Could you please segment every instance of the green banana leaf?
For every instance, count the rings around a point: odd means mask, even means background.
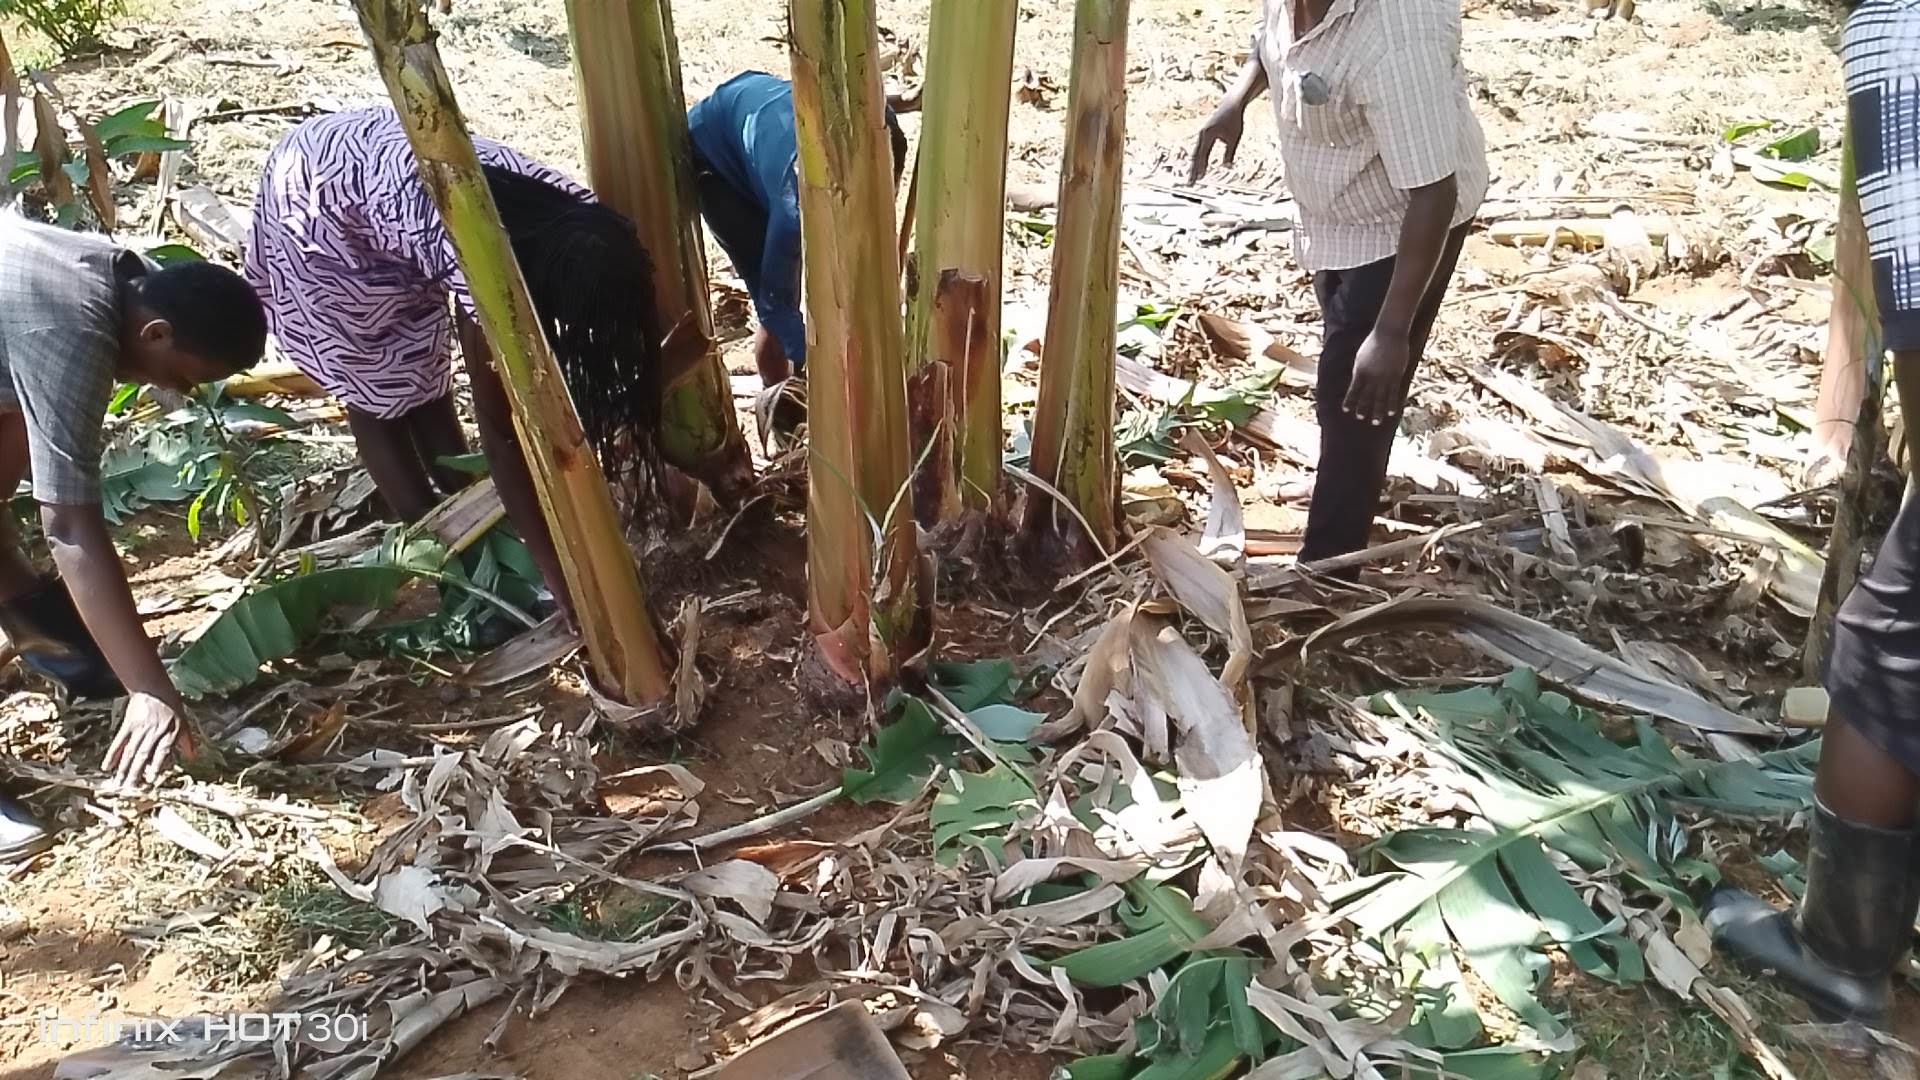
[[[1126,884],[1130,899],[1118,908],[1123,923],[1132,932],[1129,936],[1080,948],[1053,961],[1078,985],[1095,988],[1117,987],[1142,977],[1184,956],[1210,931],[1208,925],[1195,914],[1190,897],[1168,885],[1147,883],[1137,879]]]
[[[399,589],[417,576],[436,574],[449,557],[444,546],[431,539],[410,537],[401,530],[362,564],[299,573],[272,583],[244,597],[227,609],[173,662],[170,672],[177,689],[190,698],[233,692],[257,681],[264,665],[291,656],[324,630],[328,616],[338,609],[382,609],[392,605]]]
[[[996,703],[1011,701],[1015,688],[1015,673],[1012,663],[1003,659],[988,659],[974,662],[955,662],[935,661],[930,668],[931,682],[959,711],[968,712]]]
[[[391,606],[399,589],[416,576],[409,568],[388,565],[357,565],[311,572],[279,581],[236,602],[171,665],[174,684],[189,698],[233,692],[254,683],[264,665],[291,656],[320,632],[330,612],[343,607],[377,609]]]
[[[1624,866],[1628,893],[1646,893],[1692,911],[1685,885],[1688,837],[1675,809],[1692,806],[1725,817],[1779,818],[1807,806],[1817,743],[1773,751],[1752,762],[1694,759],[1671,746],[1647,721],[1637,724],[1632,742],[1618,742],[1603,734],[1596,715],[1559,694],[1543,692],[1534,673],[1522,669],[1496,687],[1378,697],[1373,711],[1384,716],[1414,716],[1408,727],[1461,766],[1483,820],[1473,828],[1418,828],[1392,833],[1370,849],[1384,870],[1355,889],[1340,911],[1366,935],[1403,940],[1402,962],[1423,1000],[1417,1027],[1430,1046],[1453,1050],[1474,1044],[1482,1031],[1453,949],[1502,1004],[1549,1040],[1566,1028],[1537,998],[1551,943],[1590,975],[1628,986],[1646,976],[1644,956],[1615,920],[1595,910],[1565,872],[1576,867],[1593,874]],[[1502,1060],[1500,1070],[1524,1067]]]
[[[952,760],[963,746],[959,737],[951,734],[920,699],[902,696],[899,700],[901,718],[881,729],[861,750],[868,763],[865,768],[848,768],[843,772],[842,793],[853,802],[864,805],[875,802],[903,802],[915,797],[941,763]]]
[[[968,850],[977,849],[987,852],[995,863],[1008,830],[1019,820],[1033,816],[1036,802],[1031,781],[1007,766],[997,766],[984,773],[949,773],[935,798],[930,814],[936,859],[941,865],[954,866]]]

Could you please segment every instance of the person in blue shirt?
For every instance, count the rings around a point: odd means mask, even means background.
[[[750,292],[760,324],[754,343],[756,364],[765,386],[776,386],[804,368],[805,330],[801,307],[801,232],[796,173],[797,144],[790,82],[765,73],[750,70],[729,80],[690,110],[688,118],[703,218]],[[907,142],[891,107],[885,116],[891,135],[896,185],[904,169]]]

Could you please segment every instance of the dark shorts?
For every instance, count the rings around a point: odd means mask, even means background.
[[[1920,773],[1920,498],[1908,493],[1868,572],[1861,578],[1838,611],[1824,678],[1833,713],[1911,770]]]

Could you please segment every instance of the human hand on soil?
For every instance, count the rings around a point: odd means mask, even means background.
[[[1359,419],[1377,425],[1397,419],[1402,405],[1402,385],[1411,357],[1410,342],[1405,334],[1385,333],[1376,328],[1367,338],[1356,355],[1352,379],[1342,405],[1343,410]]]
[[[156,782],[176,751],[186,758],[193,754],[193,744],[179,711],[172,705],[150,694],[134,693],[130,698],[120,726],[107,752],[104,767],[113,774],[115,783],[124,788],[146,787]]]
[[[1199,132],[1190,170],[1189,183],[1198,183],[1209,171],[1213,150],[1217,144],[1222,147],[1221,164],[1227,168],[1233,165],[1244,131],[1244,106],[1232,101],[1226,101],[1214,112]]]

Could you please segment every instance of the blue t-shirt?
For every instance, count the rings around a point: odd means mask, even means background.
[[[790,82],[752,70],[732,78],[691,109],[688,118],[693,148],[725,183],[766,210],[768,225],[757,274],[741,273],[755,281],[752,298],[760,320],[797,366],[805,361],[805,324],[799,305],[801,230],[796,176],[797,140]]]

